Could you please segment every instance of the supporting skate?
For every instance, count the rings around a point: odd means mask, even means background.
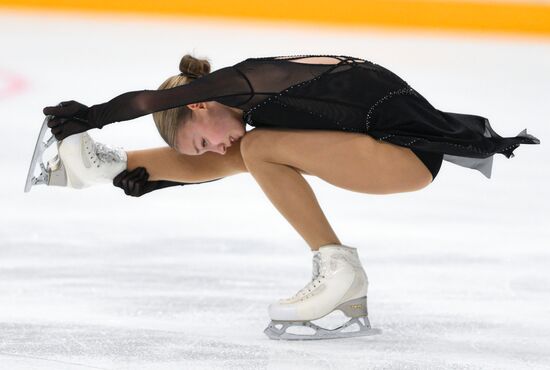
[[[47,116],[40,131],[31,162],[25,186],[25,192],[29,192],[32,186],[43,184],[50,186],[64,186],[79,189],[99,184],[111,184],[114,177],[127,168],[127,154],[120,148],[113,148],[93,140],[87,132],[71,135],[58,142],[53,135],[45,142],[44,137],[48,128],[47,124],[51,116]],[[43,154],[55,141],[57,148],[57,154],[45,164],[43,160]],[[35,176],[35,169],[40,162],[40,173]]]
[[[310,320],[306,321],[290,321],[272,320],[264,332],[270,339],[298,340],[344,338],[377,334],[377,331],[372,330],[368,317],[366,301],[366,297],[348,301],[338,306],[334,310],[339,310],[352,319],[333,329],[324,328],[314,323]],[[313,330],[315,334],[301,334],[288,332],[287,329],[294,327],[307,327]],[[345,329],[355,324],[358,330],[350,331]]]
[[[367,300],[368,280],[360,261],[355,248],[332,244],[321,247],[313,256],[313,273],[312,280],[292,297],[287,299],[283,299],[269,305],[269,313],[271,321],[264,332],[270,339],[301,340],[343,338],[377,334],[380,330],[372,330],[368,319]],[[317,319],[321,321],[334,311],[340,311],[350,320],[332,329],[326,328],[313,322]],[[297,328],[299,333],[292,332]]]

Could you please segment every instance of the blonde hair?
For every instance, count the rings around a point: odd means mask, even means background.
[[[170,147],[175,148],[176,133],[179,128],[191,115],[191,109],[184,105],[179,107],[152,113],[153,119],[161,137]],[[211,69],[210,62],[206,59],[198,59],[189,54],[185,54],[182,58],[179,65],[180,74],[167,78],[158,88],[158,90],[164,89],[168,89],[187,84],[193,80],[209,73]]]

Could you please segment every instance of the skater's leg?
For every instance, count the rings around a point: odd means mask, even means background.
[[[316,250],[320,247],[327,244],[341,244],[339,240],[325,216],[310,186],[298,170],[290,166],[250,158],[250,160],[245,160],[248,170],[277,209],[291,224],[308,244],[311,250]]]
[[[313,251],[326,244],[341,244],[324,215],[311,188],[299,171],[316,176],[338,187],[362,193],[385,194],[418,190],[429,184],[433,180],[429,171],[410,149],[378,141],[367,135],[346,132],[321,130],[271,129],[262,128],[249,131],[241,140],[241,152],[245,165],[272,203],[291,224],[310,246]]]
[[[154,148],[150,149],[131,151],[127,151],[128,161],[128,170],[130,171],[138,167],[145,167],[150,175],[149,179],[152,181],[157,180],[166,180],[189,183],[206,181],[245,172],[247,172],[240,153],[240,145],[241,141],[239,140],[229,147],[224,155],[213,152],[207,152],[201,155],[187,155],[181,154],[169,147]]]

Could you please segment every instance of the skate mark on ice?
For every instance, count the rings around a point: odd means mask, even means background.
[[[112,369],[99,367],[84,364],[66,361],[60,360],[51,359],[39,357],[26,355],[12,354],[8,353],[0,352],[0,356],[13,357],[17,358],[30,359],[44,361],[52,362],[82,367],[94,369],[106,370],[110,370]]]

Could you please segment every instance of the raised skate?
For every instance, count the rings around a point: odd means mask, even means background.
[[[50,186],[61,186],[79,189],[99,184],[110,184],[115,176],[127,168],[127,154],[120,148],[113,148],[93,140],[87,132],[69,136],[58,142],[53,135],[47,141],[43,140],[48,129],[47,124],[51,116],[47,116],[42,125],[30,165],[25,186],[25,192],[29,192],[32,186],[43,184]],[[43,160],[43,154],[55,142],[58,151],[46,164]],[[35,174],[38,163],[40,167],[40,174]]]
[[[50,136],[48,140],[44,141],[45,135],[48,129],[47,123],[52,116],[46,116],[41,127],[35,147],[28,172],[24,190],[25,192],[29,192],[32,186],[40,184],[49,184],[51,172],[43,162],[43,152],[54,143],[58,143],[54,136]],[[37,164],[40,164],[40,174],[35,177],[35,172]]]
[[[312,280],[292,297],[270,304],[268,309],[271,321],[264,332],[270,339],[298,340],[343,338],[377,334],[380,331],[371,329],[368,317],[367,304],[368,279],[359,259],[356,248],[341,245],[329,244],[320,248],[313,256],[313,271]],[[322,318],[337,310],[341,311],[350,320],[335,328],[329,329],[311,322]],[[305,327],[305,332],[293,333],[295,328],[302,329]]]

